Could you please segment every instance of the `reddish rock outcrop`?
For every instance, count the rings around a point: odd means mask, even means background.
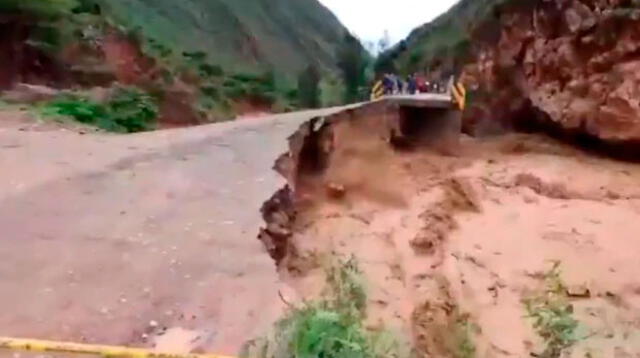
[[[640,141],[640,8],[636,8],[633,1],[601,0],[540,0],[506,5],[495,12],[492,25],[483,24],[478,29],[476,38],[487,37],[487,27],[498,32],[493,40],[476,43],[475,60],[463,69],[463,79],[474,91],[473,103],[465,117],[465,128],[469,133],[482,134],[501,128],[524,125],[537,126],[541,124],[565,134],[582,135],[610,144],[625,144]]]

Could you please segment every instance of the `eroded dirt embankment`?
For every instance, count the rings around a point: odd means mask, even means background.
[[[290,149],[275,166],[290,182],[262,209],[267,224],[260,237],[277,263],[282,277],[305,299],[318,295],[322,286],[324,262],[334,256],[355,256],[361,264],[368,286],[368,325],[372,328],[385,326],[412,340],[420,357],[469,357],[469,351],[480,357],[524,357],[543,350],[544,341],[533,329],[523,302],[539,290],[552,260],[560,262],[574,316],[580,322],[576,334],[579,338],[573,350],[575,356],[630,357],[640,353],[640,278],[636,275],[640,222],[640,166],[592,156],[541,136],[516,134],[484,140],[464,138],[456,145],[441,129],[443,112],[424,112],[410,116],[392,105],[378,103],[311,121],[290,138]]]

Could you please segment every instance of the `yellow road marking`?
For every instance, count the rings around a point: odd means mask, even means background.
[[[64,342],[6,337],[0,337],[0,349],[27,351],[32,352],[63,353],[68,353],[86,355],[97,355],[109,358],[232,358],[234,357],[211,354],[183,354],[156,352],[152,350],[115,346],[84,344],[68,342]]]

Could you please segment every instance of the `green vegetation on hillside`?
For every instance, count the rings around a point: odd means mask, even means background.
[[[213,63],[231,71],[260,73],[272,69],[280,75],[289,75],[292,79],[310,63],[315,60],[325,70],[335,71],[336,67],[335,51],[342,35],[346,30],[329,10],[325,8],[316,0],[162,0],[96,0],[116,24],[128,29],[138,29],[146,38],[153,39],[176,52],[204,52]]]
[[[106,103],[102,104],[85,97],[77,95],[66,95],[43,105],[42,114],[46,116],[62,116],[69,117],[81,123],[91,125],[107,131],[119,133],[130,133],[150,130],[155,128],[157,116],[159,112],[156,100],[144,92],[136,88],[129,88],[123,87],[115,90],[114,93]]]
[[[292,306],[284,318],[276,323],[274,332],[271,336],[251,342],[247,345],[243,356],[250,358],[319,358],[401,358],[410,356],[389,333],[370,331],[364,327],[364,319],[366,315],[366,293],[362,280],[362,274],[353,258],[344,262],[339,262],[327,270],[327,290],[322,299],[306,303],[300,307]]]
[[[300,102],[299,104],[304,108],[318,108],[320,105],[320,80],[321,80],[319,71],[315,66],[311,65],[301,73],[298,78],[298,95]]]
[[[344,99],[346,103],[351,103],[366,99],[368,91],[367,86],[367,69],[369,65],[369,56],[356,38],[349,34],[345,34],[338,52],[339,65],[344,83],[345,87]]]
[[[55,86],[101,86],[127,75],[129,79],[125,82],[153,93],[164,104],[163,94],[180,90],[200,121],[212,121],[234,117],[237,108],[255,108],[259,110],[287,111],[302,107],[317,107],[324,104],[325,99],[332,104],[342,104],[344,87],[334,80],[342,72],[348,83],[351,79],[344,70],[345,38],[346,30],[333,15],[316,0],[183,0],[178,2],[171,0],[1,0],[0,13],[8,15],[9,27],[26,20],[28,39],[21,48],[32,48],[46,55],[52,65],[51,72],[59,71],[66,82]],[[129,43],[140,48],[140,54],[126,48],[112,51],[131,63],[126,66],[132,73],[122,75],[112,61],[107,63],[107,46],[124,46]],[[312,63],[316,72],[306,82],[308,91],[300,91],[298,77]],[[355,38],[349,45],[356,52],[362,52],[362,46]],[[346,99],[355,100],[353,86],[348,84]],[[341,97],[340,103],[333,103],[335,97]]]
[[[214,65],[220,66],[231,71],[260,73],[270,69],[293,78],[311,62],[319,63],[323,70],[337,71],[336,51],[346,30],[333,14],[316,0],[249,0],[243,1],[221,0],[1,0],[0,13],[28,13],[47,18],[65,16],[71,13],[99,13],[113,26],[125,33],[138,35],[146,40],[149,50],[155,50],[165,58],[185,53],[205,53]]]
[[[2,0],[0,3],[0,12],[5,13],[29,13],[44,17],[51,18],[58,17],[70,12],[79,6],[78,0],[31,0],[33,1],[25,0]]]

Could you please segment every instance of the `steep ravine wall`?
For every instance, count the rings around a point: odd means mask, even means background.
[[[608,151],[612,154],[632,157],[640,153],[640,17],[640,9],[635,8],[632,1],[594,0],[564,0],[546,1],[529,1],[527,6],[508,3],[500,8],[486,24],[476,27],[473,60],[462,69],[462,79],[472,91],[471,104],[465,115],[465,132],[481,135],[512,128],[539,129]]]
[[[475,61],[464,68],[463,78],[477,93],[477,100],[466,114],[467,131],[479,133],[491,121],[504,125],[518,126],[524,121],[550,121],[549,125],[573,133],[588,135],[612,144],[638,140],[640,135],[637,84],[639,79],[636,73],[640,62],[638,21],[640,14],[638,10],[603,1],[538,1],[538,6],[510,11],[506,9],[499,15],[500,35],[497,44],[487,43],[479,50]]]

